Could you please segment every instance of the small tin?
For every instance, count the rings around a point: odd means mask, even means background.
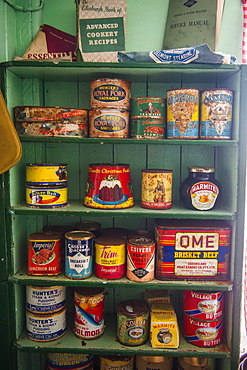
[[[89,277],[92,275],[93,253],[93,246],[94,234],[90,232],[84,231],[72,231],[65,234],[65,274],[68,278],[75,279],[84,279]]]
[[[130,123],[130,136],[131,138],[140,139],[164,139],[165,137],[165,120],[163,120],[155,118],[133,118],[132,116]]]
[[[198,110],[199,102],[199,90],[194,88],[181,88],[177,89],[167,90],[167,139],[199,139],[199,108]]]
[[[129,112],[128,110],[104,107],[90,110],[89,113],[89,137],[94,138],[129,138]]]
[[[57,185],[55,186],[63,185],[67,185],[67,164],[61,164],[43,163],[39,164],[35,163],[26,164],[26,182],[30,185],[46,186],[51,185],[49,186]]]
[[[100,370],[134,370],[134,356],[100,356]]]
[[[114,78],[101,78],[97,79],[91,81],[90,102],[91,108],[112,107],[117,107],[117,109],[125,109],[130,110],[130,92],[131,82],[125,80]]]
[[[211,320],[218,319],[223,316],[224,304],[224,292],[210,292],[185,290],[183,294],[183,309],[186,314],[196,319]]]
[[[104,289],[91,287],[86,288],[76,288],[74,292],[74,331],[76,336],[82,339],[95,339],[101,336],[104,332]]]
[[[223,330],[223,319],[222,317],[218,319],[214,320],[198,320],[191,317],[184,313],[184,329],[183,334],[185,339],[190,343],[197,346],[202,347],[214,347],[218,345],[222,342]]]
[[[133,281],[144,282],[149,281],[154,279],[155,265],[155,241],[146,237],[140,237],[138,238],[131,238],[127,243],[127,270],[126,274],[127,278]]]
[[[54,314],[44,315],[39,315],[31,313],[28,311],[26,311],[26,319],[27,337],[32,340],[40,342],[47,342],[55,340],[61,337],[65,334],[66,330],[66,308]]]
[[[61,369],[72,370],[93,370],[93,357],[92,355],[84,354],[62,353],[48,353],[47,356],[47,370],[57,370]]]
[[[207,358],[195,357],[180,357],[178,358],[177,359],[177,369],[180,370],[210,370],[211,368],[212,367],[208,366],[208,360]]]
[[[95,239],[95,275],[100,278],[107,279],[117,279],[121,278],[125,276],[126,268],[126,241],[122,238],[102,236]]]
[[[156,209],[168,209],[172,207],[172,178],[173,170],[147,169],[142,170],[142,184],[141,203],[141,207],[145,208]]]
[[[201,103],[200,126],[200,138],[208,140],[212,139],[221,140],[227,140],[231,139],[232,123],[233,96],[233,91],[226,89],[219,89],[215,89],[205,90],[201,92]]]
[[[149,332],[149,310],[148,305],[144,302],[137,300],[125,300],[127,301],[120,302],[117,307],[117,338],[121,344],[129,346],[138,346],[143,344],[147,341]]]
[[[130,175],[130,168],[128,164],[89,164],[89,171],[84,200],[84,205],[91,208],[114,209],[119,209],[128,208],[134,206],[134,200],[132,191],[132,187]]]
[[[166,115],[166,99],[161,97],[138,97],[136,98],[131,98],[130,103],[131,101],[131,117],[132,119],[141,118],[158,118],[162,120],[164,120]]]
[[[53,186],[33,186],[26,184],[26,205],[33,208],[54,208],[61,207],[67,205],[68,200],[67,197],[67,185]]]
[[[31,233],[28,238],[28,264],[27,271],[28,275],[59,275],[61,272],[61,234],[55,233]]]
[[[173,368],[173,359],[172,357],[158,356],[142,356],[136,355],[136,370],[172,370]]]
[[[66,300],[66,290],[64,286],[52,286],[48,287],[30,286],[26,286],[26,309],[30,312],[36,314],[48,314],[57,312],[65,308]]]
[[[83,231],[88,231],[93,233],[95,237],[99,237],[100,235],[101,228],[101,224],[99,222],[91,221],[82,221],[76,225],[77,229]]]
[[[119,227],[108,227],[110,228],[106,228],[102,229],[102,236],[116,237],[120,237],[125,239],[126,241],[128,237],[128,229]]]

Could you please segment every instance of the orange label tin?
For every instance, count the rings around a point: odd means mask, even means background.
[[[142,188],[141,205],[143,208],[158,209],[167,209],[172,207],[172,176],[173,170],[165,170],[151,169],[149,170],[142,170]]]

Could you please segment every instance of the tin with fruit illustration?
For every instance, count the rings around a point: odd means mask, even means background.
[[[51,185],[67,185],[67,164],[61,164],[43,163],[37,164],[39,163],[32,163],[30,164],[26,164],[26,182],[30,185],[46,186]]]
[[[215,292],[197,291],[185,290],[183,294],[183,307],[184,311],[187,315],[197,319],[207,320],[211,320],[218,319],[223,316],[224,304],[224,292]]]
[[[172,207],[172,177],[173,171],[171,170],[150,169],[142,170],[142,182],[141,203],[141,207],[145,208],[156,209],[167,209]]]

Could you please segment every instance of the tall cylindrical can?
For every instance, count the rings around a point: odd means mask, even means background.
[[[213,320],[218,319],[223,316],[224,310],[224,292],[215,292],[197,291],[185,290],[183,294],[183,310],[187,315],[197,319],[208,320]]]
[[[146,170],[142,170],[142,184],[141,205],[143,208],[158,209],[167,209],[172,207],[172,176],[173,170],[148,169],[144,169]]]
[[[100,370],[134,370],[134,356],[100,356]]]
[[[58,312],[64,308],[66,303],[66,290],[65,286],[52,286],[46,287],[32,286],[26,285],[26,309],[30,312],[38,314],[46,314]]]
[[[31,163],[26,165],[26,182],[30,185],[46,186],[51,185],[59,185],[67,183],[67,164],[61,163]]]
[[[92,355],[84,354],[62,353],[48,353],[47,356],[47,370],[57,370],[61,369],[72,370],[93,370],[93,357]]]
[[[136,370],[151,370],[149,369],[156,370],[172,370],[173,368],[173,357],[155,356],[144,356],[136,355]]]

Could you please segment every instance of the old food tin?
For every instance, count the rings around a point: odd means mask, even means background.
[[[148,337],[149,329],[149,310],[148,305],[144,302],[137,300],[125,300],[127,301],[120,302],[117,307],[117,338],[121,344],[129,346],[138,346],[143,344],[147,341]]]
[[[145,237],[139,237],[137,238],[131,238],[127,243],[127,270],[126,274],[127,278],[133,281],[144,282],[149,281],[154,279],[155,265],[155,240]]]
[[[142,356],[136,355],[136,370],[148,370],[152,369],[157,370],[172,370],[173,368],[173,357],[157,356]]]
[[[31,233],[28,238],[28,264],[27,271],[28,275],[57,275],[61,273],[61,234],[55,233]]]
[[[78,230],[84,231],[88,231],[93,233],[95,237],[99,237],[100,235],[101,227],[101,223],[93,221],[80,221],[76,226]]]
[[[106,236],[115,237],[120,237],[125,239],[126,240],[127,240],[129,231],[127,230],[129,229],[118,227],[111,227],[107,228],[103,228],[102,231],[102,235]]]
[[[154,118],[133,118],[132,116],[130,123],[130,136],[131,138],[140,139],[164,139],[165,137],[165,120]]]
[[[72,231],[65,234],[65,275],[70,278],[75,279],[84,279],[89,277],[92,275],[93,253],[93,246],[94,234],[90,232],[84,231]]]
[[[122,238],[102,236],[95,239],[95,275],[100,278],[107,279],[117,279],[121,278],[125,276],[126,268],[126,241]]]
[[[231,139],[232,125],[233,94],[233,90],[223,89],[212,89],[208,90],[201,91],[201,103],[200,126],[200,139],[211,139],[224,140]]]
[[[95,339],[101,336],[104,332],[104,289],[91,287],[86,288],[76,288],[74,292],[74,331],[76,336],[82,339]]]
[[[172,176],[173,170],[147,169],[142,170],[142,180],[141,203],[141,207],[145,208],[156,209],[168,209],[172,207]]]
[[[91,108],[112,107],[116,107],[119,109],[125,109],[130,110],[130,92],[131,82],[125,80],[114,78],[102,78],[96,79],[91,81],[91,85],[90,100]]]
[[[131,115],[132,119],[147,117],[150,118],[158,118],[164,120],[166,116],[166,99],[161,97],[137,97],[135,98],[131,98],[130,103],[131,101]]]
[[[52,341],[57,339],[64,335],[66,331],[66,307],[64,309],[54,314],[44,315],[45,314],[40,315],[34,314],[26,310],[26,324],[27,334],[28,338],[34,341],[45,342]]]
[[[134,370],[134,356],[100,356],[100,370]]]
[[[183,335],[186,340],[190,343],[197,346],[204,347],[214,347],[218,345],[222,342],[223,332],[223,317],[213,320],[199,320],[195,319],[188,315],[184,314],[184,326]]]
[[[208,366],[208,358],[194,357],[179,357],[177,360],[177,369],[180,370],[210,370],[211,368],[212,367]]]
[[[173,279],[199,279],[227,280],[229,275],[230,245],[231,247],[231,227],[226,221],[212,220],[187,220],[155,219],[155,227],[157,247],[156,258],[156,278],[160,280]]]
[[[30,185],[46,186],[49,185],[53,186],[54,185],[67,185],[67,164],[40,163],[32,163],[30,164],[26,164],[26,182]]]
[[[167,139],[199,139],[199,108],[198,110],[199,102],[199,90],[194,88],[181,88],[177,89],[167,90]]]
[[[152,239],[154,240],[154,233],[152,231],[146,230],[138,229],[136,230],[130,230],[128,236],[128,240],[130,240],[134,238],[134,239],[142,237]]]
[[[67,205],[68,201],[68,195],[67,197],[68,191],[67,185],[61,185],[57,186],[53,185],[47,186],[41,186],[37,185],[33,186],[26,183],[26,205],[30,207],[37,208],[54,208],[61,207]]]
[[[215,292],[197,291],[185,290],[183,294],[183,310],[187,315],[197,319],[208,320],[212,320],[217,319],[223,316],[224,304],[224,292]]]
[[[92,370],[93,368],[93,356],[88,354],[84,354],[64,353],[48,353],[47,356],[47,365],[48,369],[46,370],[56,370],[60,369],[73,370]]]
[[[45,314],[58,312],[64,308],[66,303],[66,288],[63,286],[51,286],[47,287],[31,286],[26,286],[26,309],[30,312],[38,314]]]
[[[122,109],[102,107],[103,108],[90,109],[89,114],[89,137],[96,138],[129,138],[129,111]]]
[[[89,164],[89,171],[84,200],[84,205],[92,208],[113,209],[117,209],[128,208],[134,206],[134,201],[130,173],[130,166],[127,164]]]

